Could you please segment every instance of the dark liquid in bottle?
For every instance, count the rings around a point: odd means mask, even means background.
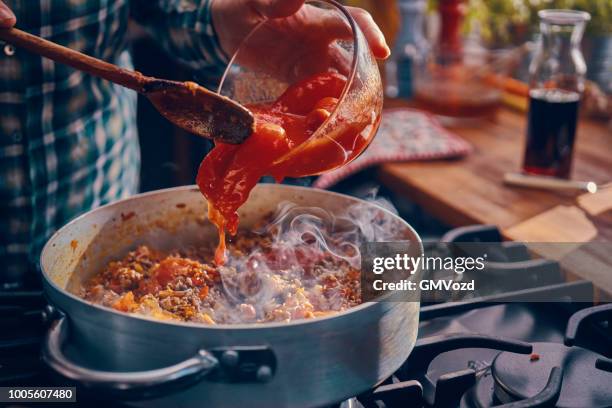
[[[580,95],[574,92],[557,89],[535,89],[530,91],[530,102],[528,118],[527,140],[523,165],[523,170],[528,173],[566,178],[570,176],[572,157],[576,128]]]

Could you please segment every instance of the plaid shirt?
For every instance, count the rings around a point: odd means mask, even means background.
[[[42,246],[54,231],[76,215],[110,201],[130,195],[137,191],[139,175],[139,149],[135,123],[136,111],[136,93],[25,51],[0,42],[0,266],[0,287],[9,287],[11,282],[20,282],[37,262]],[[226,61],[215,36],[210,17],[209,0],[4,0],[17,16],[17,26],[23,30],[107,61],[130,68],[131,62],[126,43],[126,30],[129,16],[148,28],[162,46],[177,59],[196,69],[220,72]]]

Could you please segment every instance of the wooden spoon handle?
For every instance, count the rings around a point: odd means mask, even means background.
[[[121,68],[115,65],[87,55],[15,28],[8,29],[0,29],[0,39],[14,45],[64,64],[68,65],[74,68],[108,80],[128,88],[141,92],[143,91],[143,86],[151,79],[139,73]]]

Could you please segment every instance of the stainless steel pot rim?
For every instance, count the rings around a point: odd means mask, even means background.
[[[40,262],[42,275],[46,283],[59,293],[85,305],[85,307],[94,309],[131,319],[142,320],[158,324],[182,327],[216,330],[226,330],[230,329],[243,330],[271,329],[310,324],[315,324],[357,312],[363,309],[369,308],[380,302],[366,302],[341,312],[327,316],[308,319],[300,319],[287,322],[254,323],[242,324],[221,324],[207,325],[199,323],[176,321],[165,321],[142,315],[121,312],[96,304],[88,302],[76,295],[58,286],[48,275],[43,263]],[[96,208],[75,218],[55,232],[49,239],[43,248],[40,258],[42,260],[55,237],[65,229],[91,214],[119,204],[157,195],[164,195],[171,192],[193,191],[199,193],[199,188],[195,185],[186,185],[137,194],[130,197],[112,202]],[[266,186],[266,188],[277,188],[288,189],[307,193],[314,190],[346,199],[356,202],[366,202],[360,199],[339,193],[317,188],[275,184],[259,183],[258,186]],[[415,237],[419,237],[415,230],[405,220],[386,209],[373,203],[367,203],[378,208],[384,212],[400,220],[404,225]],[[420,237],[416,242],[420,248],[420,253],[424,252]]]

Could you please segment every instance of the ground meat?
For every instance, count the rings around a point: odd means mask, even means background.
[[[213,263],[214,247],[184,248],[166,253],[141,245],[122,259],[111,262],[82,288],[81,296],[85,299],[123,312],[145,315],[165,320],[170,319],[208,324],[223,323],[246,323],[293,320],[318,317],[345,310],[360,303],[360,271],[341,258],[335,257],[327,251],[309,245],[302,251],[293,251],[290,258],[273,238],[274,231],[263,233],[240,231],[228,245],[228,262],[220,268]]]

